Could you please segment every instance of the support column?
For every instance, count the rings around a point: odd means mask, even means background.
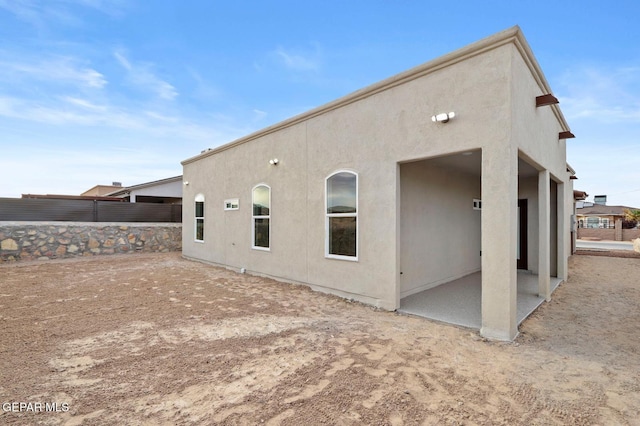
[[[548,302],[550,299],[550,208],[550,187],[549,170],[543,170],[538,173],[538,234],[539,249],[538,258],[538,293],[540,297],[544,297]]]
[[[563,183],[558,183],[557,188],[557,203],[558,207],[557,212],[558,234],[557,243],[557,278],[567,281],[568,275],[568,258],[571,251],[571,218],[569,214],[570,210],[569,208],[573,203],[573,194],[571,190],[571,199],[567,193],[568,184]]]
[[[401,264],[402,242],[402,203],[401,188],[402,180],[401,164],[396,163],[396,184],[395,191],[396,189],[395,204],[396,202],[395,233],[396,236],[395,241],[396,246],[395,269],[396,275],[395,284],[395,309],[400,309],[400,298],[402,287],[402,269]]]
[[[488,338],[507,341],[515,339],[517,332],[517,276],[516,272],[517,242],[517,191],[518,161],[517,150],[511,146],[485,148],[482,152],[482,217],[481,221],[482,243],[482,322],[481,335]]]

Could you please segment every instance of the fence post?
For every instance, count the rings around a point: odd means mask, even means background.
[[[616,219],[615,224],[615,241],[622,241],[622,232],[623,234],[622,227],[622,219]]]

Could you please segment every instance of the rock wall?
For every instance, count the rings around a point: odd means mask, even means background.
[[[83,222],[0,222],[0,262],[16,260],[42,260],[83,256],[118,254],[137,252],[159,252],[182,251],[182,224],[164,223],[105,223]]]

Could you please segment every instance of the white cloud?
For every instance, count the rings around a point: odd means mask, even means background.
[[[61,97],[62,103],[53,101],[41,100],[30,100],[4,96],[0,96],[0,117],[29,121],[34,123],[60,125],[80,125],[87,126],[106,125],[118,128],[137,128],[141,127],[140,121],[135,116],[117,111],[104,106],[98,106],[86,100],[72,97]]]
[[[166,100],[174,100],[178,95],[178,91],[174,86],[158,77],[152,72],[153,64],[145,63],[132,63],[125,55],[122,51],[115,51],[114,56],[120,65],[128,72],[128,76],[132,84],[144,90],[150,91],[160,98]]]
[[[255,120],[258,121],[259,121],[265,118],[268,114],[267,112],[257,109],[253,109],[253,111],[255,115]]]
[[[127,0],[58,0],[68,3],[74,3],[85,7],[94,9],[111,16],[121,16],[127,7]]]
[[[218,100],[221,96],[221,90],[216,87],[205,79],[199,72],[192,68],[186,67],[188,72],[195,82],[196,86],[190,94],[192,97],[208,101],[213,100]]]
[[[80,8],[93,9],[110,16],[118,17],[122,15],[127,6],[126,2],[122,0],[0,0],[0,9],[4,9],[11,13],[19,19],[35,27],[41,31],[45,30],[49,27],[58,24],[69,26],[81,26],[86,25],[84,20],[79,16]]]
[[[64,96],[60,98],[66,102],[70,104],[82,107],[86,109],[97,111],[104,111],[108,108],[105,106],[97,105],[87,100],[73,97],[69,96]]]
[[[317,71],[320,67],[321,63],[319,50],[316,45],[316,48],[314,52],[299,53],[286,50],[282,47],[279,47],[273,52],[282,64],[287,68],[296,71]]]
[[[146,110],[145,115],[155,120],[156,120],[169,123],[175,123],[179,121],[177,117],[169,116],[153,111],[147,111]]]
[[[640,123],[640,66],[627,66],[615,68],[597,67],[577,67],[565,73],[560,79],[560,92],[565,94],[559,97],[562,109],[569,120],[576,119],[587,119],[602,123],[618,123],[622,122],[635,123]]]
[[[5,81],[12,84],[18,82],[22,83],[29,80],[35,80],[45,82],[71,85],[89,88],[100,89],[107,85],[107,81],[104,75],[91,67],[82,64],[80,60],[70,57],[58,56],[60,57],[50,57],[43,59],[34,59],[11,62],[6,60],[0,62],[0,81]]]
[[[186,117],[180,114],[142,106],[136,103],[117,105],[93,102],[92,100],[74,96],[61,96],[48,99],[26,99],[0,95],[0,123],[6,131],[27,124],[35,132],[50,135],[51,129],[45,130],[42,126],[55,126],[53,131],[63,131],[69,133],[69,141],[74,141],[72,134],[85,132],[89,134],[102,135],[112,133],[126,134],[136,138],[140,141],[166,142],[179,140],[183,143],[193,143],[198,147],[194,152],[201,146],[215,146],[232,140],[255,129],[238,124],[236,120],[215,118],[208,115]]]
[[[132,67],[132,66],[129,61],[124,55],[117,51],[115,53],[114,51],[114,56],[117,60],[126,70],[131,71]]]

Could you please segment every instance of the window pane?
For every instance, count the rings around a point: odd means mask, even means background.
[[[204,239],[204,220],[202,219],[196,219],[196,240],[203,241]]]
[[[204,202],[196,202],[195,205],[195,217],[204,217]]]
[[[356,217],[329,217],[329,254],[349,256],[356,256]]]
[[[254,247],[260,247],[269,248],[269,219],[254,219]]]
[[[265,216],[269,215],[269,188],[265,186],[258,186],[253,191],[253,216]]]
[[[341,172],[330,177],[327,181],[327,213],[356,213],[356,175],[345,172]]]

